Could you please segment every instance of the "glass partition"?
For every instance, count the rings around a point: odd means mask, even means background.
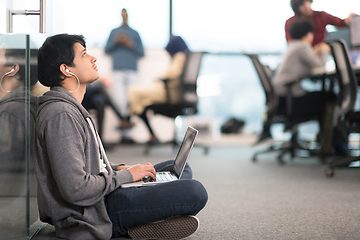
[[[31,94],[31,88],[37,81],[37,49],[30,49],[30,39],[29,35],[23,34],[2,34],[0,37],[0,231],[2,239],[25,239],[32,235],[31,226],[34,226],[34,232],[37,228],[38,212],[36,198],[36,178],[34,172],[34,154],[33,150],[34,138],[34,126],[36,118],[37,106],[37,98]]]

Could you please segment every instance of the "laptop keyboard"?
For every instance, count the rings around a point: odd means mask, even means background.
[[[147,176],[142,179],[144,182],[148,182],[163,181],[168,181],[177,180],[178,178],[174,175],[170,173],[166,172],[157,172],[156,176],[156,180],[152,179],[151,177]]]
[[[177,180],[177,178],[173,175],[168,173],[160,172],[161,173],[157,173],[156,176],[156,181],[172,180]]]

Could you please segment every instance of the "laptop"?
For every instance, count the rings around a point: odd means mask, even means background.
[[[171,181],[175,181],[181,178],[184,169],[188,158],[195,141],[196,135],[197,137],[198,131],[190,126],[189,126],[184,136],[183,140],[176,156],[172,170],[168,172],[157,172],[156,180],[151,179],[148,177],[146,177],[141,180],[134,182],[121,184],[120,188],[137,187],[150,186],[158,184],[165,183]]]

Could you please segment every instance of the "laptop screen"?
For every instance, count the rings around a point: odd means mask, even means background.
[[[187,159],[194,144],[196,136],[197,136],[198,132],[197,130],[191,127],[188,127],[176,157],[173,169],[174,173],[180,178],[181,176],[186,163]]]

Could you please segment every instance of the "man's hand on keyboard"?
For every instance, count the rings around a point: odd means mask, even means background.
[[[156,172],[154,167],[149,163],[144,163],[146,164],[139,164],[132,166],[131,165],[128,169],[132,175],[133,176],[133,180],[134,182],[139,180],[147,176],[152,177],[150,178],[156,179]]]
[[[142,179],[144,182],[155,182],[156,180],[156,179],[149,177],[151,176],[147,176]]]

